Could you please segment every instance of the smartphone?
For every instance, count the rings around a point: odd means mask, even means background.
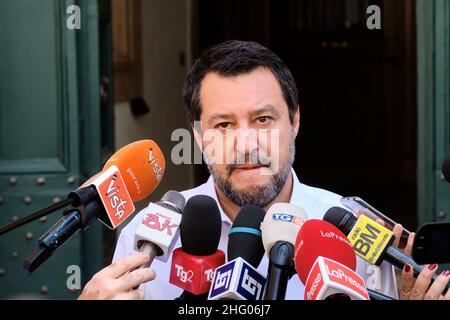
[[[412,256],[415,261],[420,264],[435,264],[450,263],[450,222],[438,222],[434,223],[428,223],[423,225],[418,229],[413,246],[413,251]]]
[[[341,204],[349,209],[356,215],[358,211],[362,211],[368,217],[375,221],[379,219],[383,220],[385,224],[385,227],[392,231],[396,223],[396,222],[391,219],[387,216],[379,211],[362,199],[355,196],[345,197],[341,198]],[[400,240],[399,247],[402,248],[406,246],[410,231],[404,228]]]

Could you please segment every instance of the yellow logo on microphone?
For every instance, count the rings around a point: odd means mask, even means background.
[[[394,240],[393,233],[388,229],[382,226],[371,219],[363,215],[361,215],[350,232],[348,238],[355,251],[355,253],[366,261],[372,264],[379,265],[382,261],[381,256],[385,250]]]

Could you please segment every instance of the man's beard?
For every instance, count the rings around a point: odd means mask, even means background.
[[[275,199],[281,191],[291,171],[291,168],[295,158],[295,132],[292,130],[288,152],[288,156],[285,163],[280,163],[280,167],[267,184],[260,186],[253,186],[250,191],[240,191],[235,188],[229,180],[223,178],[219,173],[215,171],[212,165],[208,165],[209,172],[213,177],[215,183],[221,192],[230,200],[240,207],[248,205],[255,205],[262,208],[265,207]],[[235,165],[227,166],[228,178],[230,175],[232,170],[234,170]]]

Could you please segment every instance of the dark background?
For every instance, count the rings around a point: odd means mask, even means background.
[[[326,189],[344,196],[359,196],[378,209],[410,229],[415,230],[417,223],[416,182],[417,146],[416,53],[415,1],[405,0],[386,1],[335,0],[331,1],[311,0],[292,0],[288,1],[254,0],[237,1],[231,0],[198,0],[198,35],[195,55],[210,46],[229,39],[250,40],[256,41],[268,47],[281,57],[291,70],[298,84],[301,113],[301,124],[300,133],[296,143],[297,151],[294,167],[302,183]],[[371,3],[380,6],[382,14],[382,30],[369,30],[366,25],[366,9]],[[206,180],[208,173],[204,166],[196,166],[196,182],[200,183]]]

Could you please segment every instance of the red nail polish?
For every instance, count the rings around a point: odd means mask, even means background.
[[[445,277],[448,277],[450,275],[450,271],[448,270],[447,270],[443,273]]]
[[[409,273],[411,268],[412,267],[408,264],[406,264],[405,267],[405,272]]]
[[[432,271],[436,269],[437,268],[437,264],[432,264],[428,266],[428,269]]]

